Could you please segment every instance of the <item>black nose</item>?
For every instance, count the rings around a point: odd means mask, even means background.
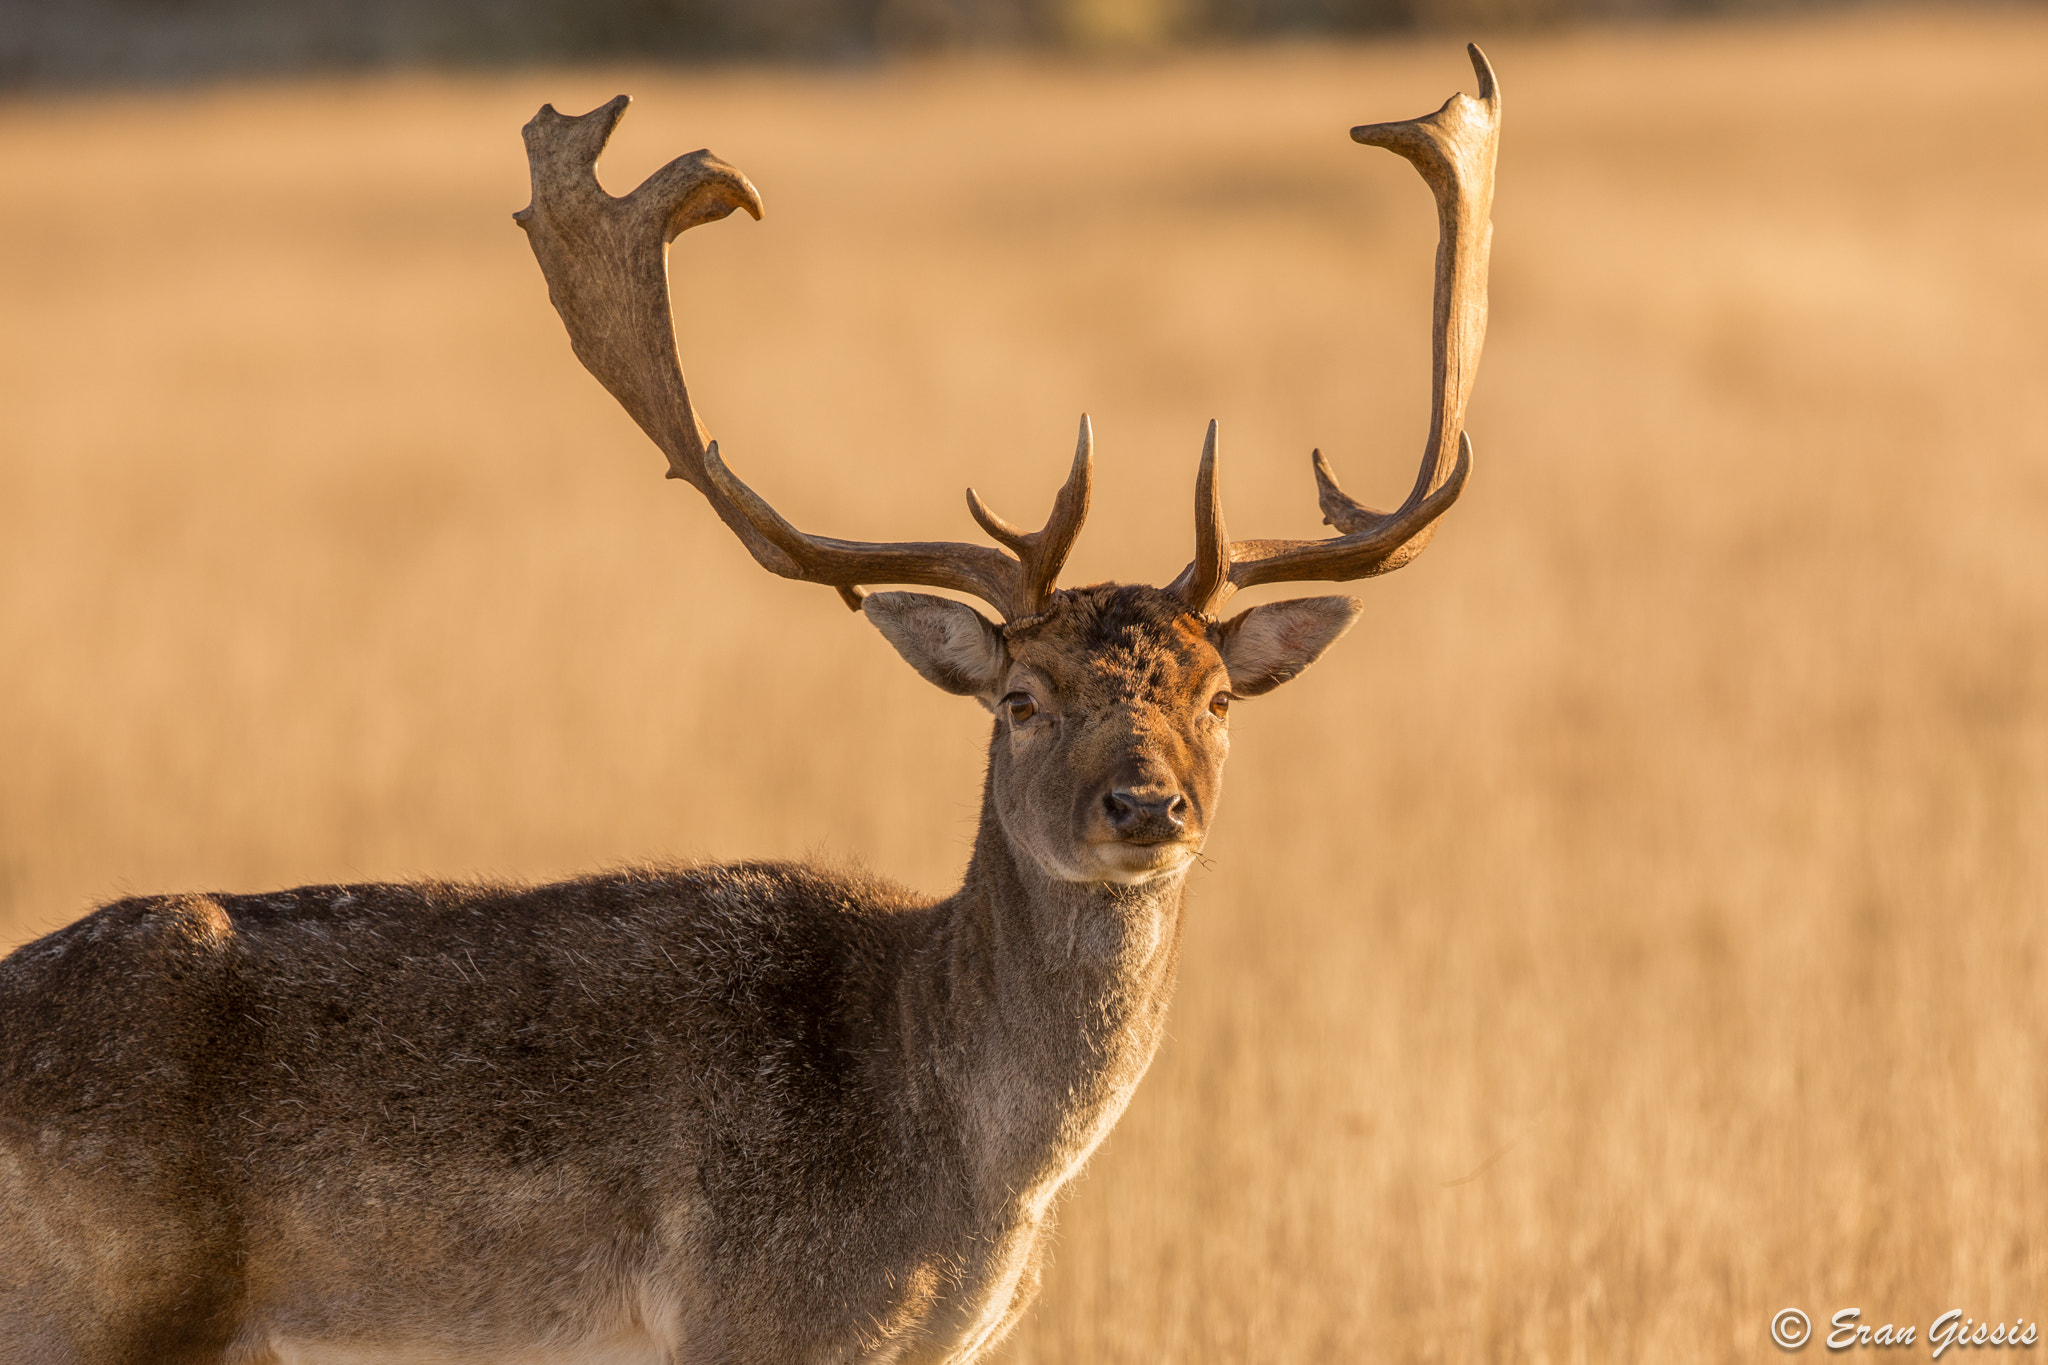
[[[1112,829],[1123,839],[1137,840],[1174,838],[1180,834],[1184,826],[1187,802],[1184,796],[1177,794],[1142,793],[1129,789],[1115,789],[1104,796],[1103,803]]]

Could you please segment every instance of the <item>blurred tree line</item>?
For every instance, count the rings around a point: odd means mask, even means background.
[[[1330,34],[1423,28],[1545,24],[1579,18],[1650,18],[1725,11],[1791,8],[1813,0],[599,0],[48,0],[0,0],[0,86],[174,80],[238,72],[282,72],[402,64],[477,64],[628,57],[713,58],[731,55],[840,60],[890,51],[1019,45],[1115,51],[1285,33]]]

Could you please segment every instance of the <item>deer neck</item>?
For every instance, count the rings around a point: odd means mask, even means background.
[[[975,850],[961,890],[941,907],[930,955],[925,1040],[946,1109],[959,1126],[978,1181],[1000,1200],[1021,1200],[1037,1214],[1086,1159],[1121,1114],[1157,1049],[1177,970],[1184,877],[1178,874],[1138,886],[1063,881],[1049,876],[1007,837],[992,798],[993,777],[984,797]]]

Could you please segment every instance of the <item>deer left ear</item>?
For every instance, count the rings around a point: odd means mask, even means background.
[[[1350,628],[1363,606],[1357,599],[1343,596],[1326,596],[1259,605],[1238,614],[1216,629],[1216,642],[1229,676],[1231,692],[1240,697],[1258,696],[1297,676]]]

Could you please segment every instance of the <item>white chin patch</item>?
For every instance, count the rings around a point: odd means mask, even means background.
[[[1129,885],[1138,885],[1179,873],[1193,860],[1195,849],[1184,843],[1145,845],[1106,843],[1091,846],[1088,859],[1090,876],[1085,879]]]

